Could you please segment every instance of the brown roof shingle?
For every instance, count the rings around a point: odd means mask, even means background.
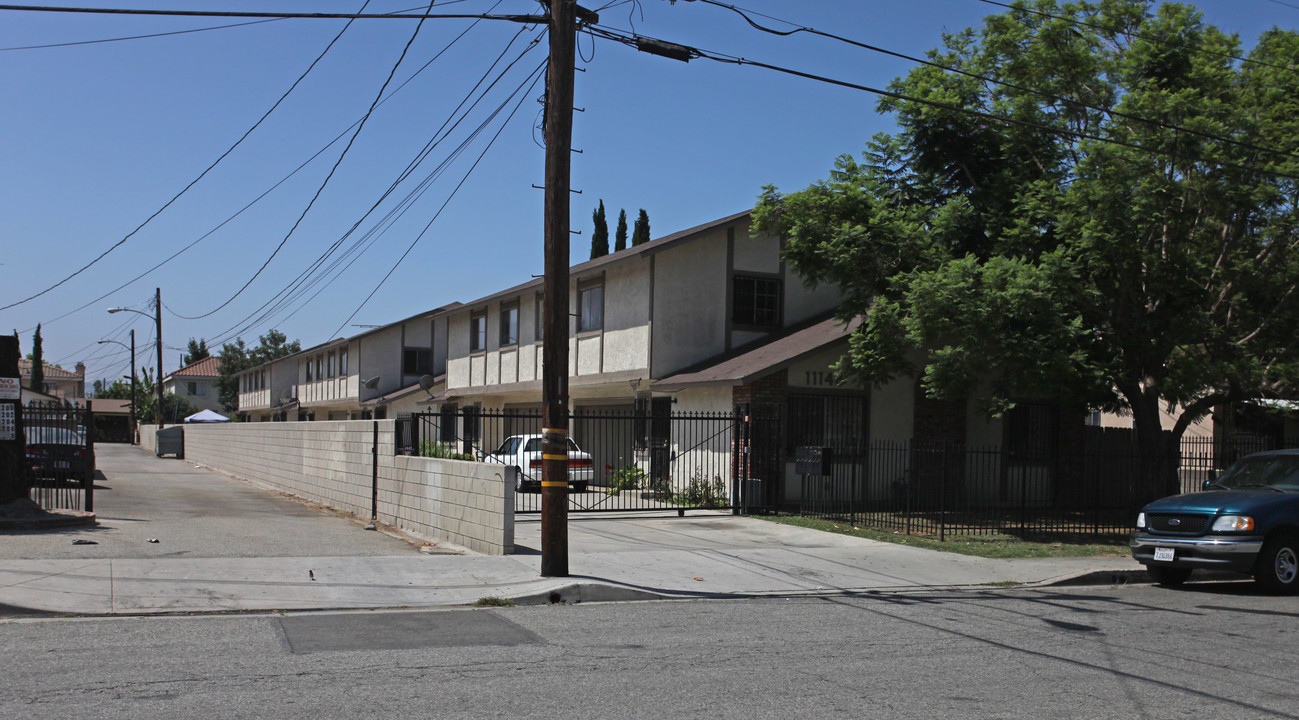
[[[219,361],[217,357],[210,356],[185,367],[178,369],[170,377],[219,377],[218,369]]]

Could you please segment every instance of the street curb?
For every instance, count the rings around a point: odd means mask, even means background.
[[[1124,585],[1154,582],[1143,568],[1133,570],[1116,570],[1084,571],[1075,575],[1052,579],[1029,585],[1041,587],[1056,587],[1098,585]]]
[[[38,518],[0,518],[0,532],[15,531],[33,531],[59,529],[75,527],[93,526],[97,524],[95,513],[72,510],[55,510],[46,511],[49,516]]]

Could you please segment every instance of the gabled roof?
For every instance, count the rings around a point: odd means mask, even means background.
[[[175,371],[167,378],[182,377],[202,377],[206,378],[219,377],[220,374],[218,370],[219,358],[214,356],[210,356]]]
[[[42,362],[45,380],[64,379],[69,379],[78,380],[83,379],[82,376],[74,372]],[[32,373],[32,361],[24,358],[19,358],[19,372],[21,377],[30,377]]]
[[[746,210],[654,240],[575,265],[570,267],[570,278],[575,279],[609,265],[635,259],[642,259],[698,238],[709,232],[749,216],[752,211]],[[538,277],[532,280],[498,292],[462,304],[461,307],[481,306],[503,298],[511,297],[530,289],[540,290],[544,284],[544,277]]]
[[[709,385],[735,386],[747,384],[823,351],[836,344],[846,343],[849,336],[860,324],[860,318],[846,324],[837,317],[823,317],[790,328],[781,333],[771,335],[651,383],[651,389],[661,391],[673,391],[692,386]]]

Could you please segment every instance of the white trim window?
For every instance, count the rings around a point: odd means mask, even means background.
[[[579,312],[579,333],[603,329],[603,284],[597,284],[579,290],[578,296]]]

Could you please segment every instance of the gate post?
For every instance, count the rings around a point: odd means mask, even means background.
[[[750,489],[749,476],[749,450],[750,420],[747,403],[738,403],[733,410],[734,437],[733,442],[733,463],[736,467],[732,475],[733,488],[732,495],[732,515],[740,515],[745,513],[750,503],[748,494]]]
[[[23,430],[23,415],[21,405],[21,379],[18,364],[20,352],[17,334],[10,336],[0,336],[0,505],[28,497],[30,488],[25,459],[25,436]]]
[[[91,400],[87,400],[85,410],[82,416],[82,423],[85,428],[86,434],[87,469],[86,474],[83,478],[83,510],[88,513],[94,511],[93,497],[94,487],[94,475],[97,464],[96,460],[95,445],[96,436],[95,421]]]

